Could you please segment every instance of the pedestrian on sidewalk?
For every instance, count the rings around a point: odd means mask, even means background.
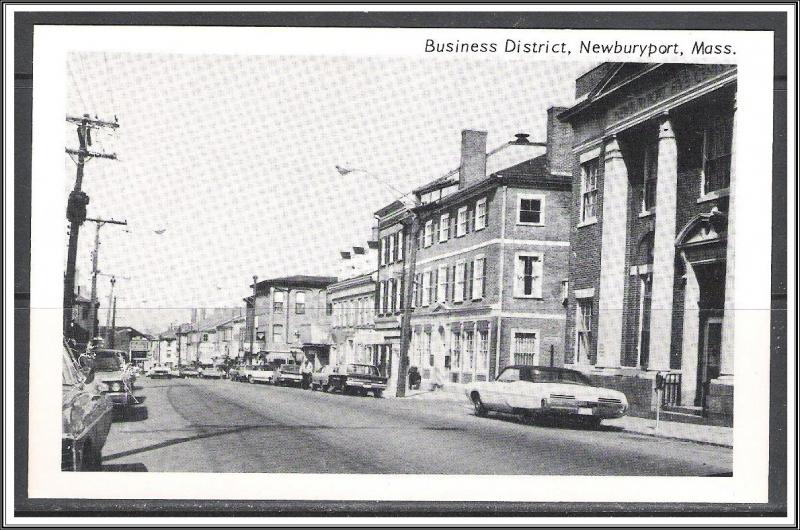
[[[302,382],[302,389],[309,389],[311,384],[311,377],[313,370],[313,365],[310,360],[306,358],[301,368]]]

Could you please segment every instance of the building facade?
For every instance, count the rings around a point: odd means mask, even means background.
[[[530,142],[526,134],[487,153],[485,131],[463,131],[459,169],[414,191],[421,206],[414,208],[419,224],[417,254],[411,322],[410,364],[417,367],[426,385],[439,386],[489,380],[509,364],[562,365],[565,321],[564,293],[569,257],[569,206],[571,199],[571,129],[556,119],[557,107],[548,110],[547,142]]]
[[[380,245],[377,241],[369,241],[366,247],[356,247],[351,251],[341,252],[341,265],[337,282],[328,286],[328,301],[332,308],[331,321],[331,334],[333,342],[330,358],[331,364],[362,363],[377,365],[383,375],[390,377],[392,367],[391,360],[381,349],[383,337],[375,333],[375,301],[378,252]]]
[[[665,405],[732,421],[733,385],[733,319],[728,308],[732,308],[734,239],[729,228],[734,214],[736,67],[731,65],[604,63],[576,80],[576,104],[559,117],[573,126],[576,158],[573,175],[570,278],[565,362],[586,372],[603,384],[624,389],[635,411],[648,412],[656,407],[655,376],[669,374]]]
[[[289,359],[300,360],[304,352],[317,363],[327,364],[329,343],[328,336],[330,312],[327,301],[327,287],[336,281],[336,277],[296,275],[259,281],[256,286],[255,301],[252,296],[245,299],[247,306],[247,337],[253,332],[254,354],[250,357],[258,357],[262,361],[270,361],[280,359]],[[249,339],[244,346],[249,349]]]

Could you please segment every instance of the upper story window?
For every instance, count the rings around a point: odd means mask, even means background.
[[[525,194],[518,197],[518,210],[517,223],[525,225],[543,225],[545,212],[545,197],[542,195],[535,195]]]
[[[425,222],[424,231],[424,241],[423,246],[427,248],[431,246],[433,241],[433,220],[429,220]]]
[[[730,176],[731,154],[733,131],[733,121],[731,117],[726,117],[715,120],[705,128],[704,135],[703,163],[702,174],[702,195],[717,191],[728,190],[730,183]]]
[[[300,291],[295,294],[295,314],[304,314],[306,307],[306,294],[304,291]]]
[[[286,293],[283,291],[274,291],[273,300],[273,312],[283,312],[284,308],[285,301],[285,297]]]
[[[396,261],[402,261],[403,257],[403,234],[402,230],[395,234],[396,250]]]
[[[437,286],[436,299],[440,302],[446,301],[447,297],[447,283],[448,267],[445,265],[440,265],[437,270]]]
[[[395,261],[396,249],[396,238],[393,234],[388,237],[388,263],[392,263]]]
[[[431,271],[425,271],[422,276],[422,306],[429,306],[431,299],[431,283],[432,275]]]
[[[533,298],[542,298],[542,257],[538,254],[525,254],[521,253],[516,255],[515,267],[514,297]]]
[[[487,198],[481,198],[476,202],[475,219],[475,231],[480,230],[486,227],[487,221]]]
[[[455,279],[454,302],[461,302],[465,299],[466,285],[466,267],[464,262],[457,262],[455,269]]]
[[[280,343],[284,341],[284,337],[283,326],[282,324],[274,324],[272,332],[272,342]]]
[[[447,241],[449,237],[449,233],[450,219],[449,213],[445,213],[440,216],[439,230],[438,241],[441,243]]]
[[[641,209],[642,213],[649,212],[655,208],[656,204],[657,175],[658,169],[658,143],[652,143],[646,147],[644,151],[643,170],[643,183],[641,205]]]
[[[474,260],[472,272],[472,291],[471,295],[473,300],[483,299],[484,295],[485,285],[484,279],[485,275],[485,256],[479,256]]]
[[[457,210],[457,218],[456,237],[461,237],[467,234],[467,225],[468,221],[467,210],[468,210],[467,206],[463,206]]]
[[[599,159],[596,158],[581,164],[581,186],[580,223],[588,223],[596,220],[597,188],[597,180],[599,165]]]

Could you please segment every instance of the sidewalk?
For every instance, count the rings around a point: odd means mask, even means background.
[[[627,432],[657,437],[683,440],[729,447],[733,447],[733,429],[728,427],[694,424],[671,421],[660,421],[657,432],[655,428],[655,420],[631,416],[627,416],[618,419],[604,420],[603,425],[618,427]],[[461,393],[446,389],[444,390],[415,390],[407,391],[407,395],[403,398],[397,398],[393,396],[386,396],[392,399],[406,399],[432,401],[441,401],[462,402],[467,405],[469,400]]]

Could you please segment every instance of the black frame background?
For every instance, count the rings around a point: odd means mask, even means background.
[[[647,516],[651,517],[722,516],[786,516],[787,410],[786,365],[787,347],[787,167],[787,14],[780,12],[533,12],[467,12],[461,12],[39,12],[18,12],[14,14],[14,119],[15,141],[14,163],[15,273],[14,292],[15,364],[14,383],[15,401],[15,515],[20,516],[215,516],[234,517],[273,516],[512,516]],[[449,502],[254,501],[30,499],[27,495],[30,304],[31,116],[33,76],[33,29],[35,25],[106,25],[316,27],[558,29],[760,30],[774,32],[774,72],[773,157],[771,369],[770,406],[769,502],[765,504],[539,503]]]

